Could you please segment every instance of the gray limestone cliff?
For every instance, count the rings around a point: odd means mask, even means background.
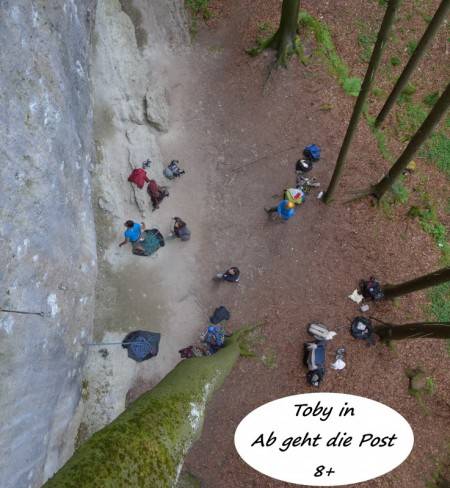
[[[121,209],[112,201],[98,199],[104,192],[100,183],[95,194],[95,169],[93,91],[90,72],[95,43],[105,41],[94,36],[97,7],[103,12],[122,9],[122,21],[132,28],[133,36],[115,38],[112,30],[111,42],[121,42],[123,49],[144,50],[156,39],[167,47],[178,41],[185,30],[181,2],[176,0],[135,1],[71,0],[0,0],[1,81],[0,142],[0,308],[0,417],[0,476],[2,488],[40,487],[73,453],[83,413],[84,369],[88,354],[86,344],[94,336],[95,292],[97,276],[97,241],[94,212],[102,202],[115,214]],[[119,86],[110,92],[119,98],[104,103],[105,113],[100,115],[102,128],[107,131],[111,105],[115,106],[117,119],[132,120],[134,129],[125,135],[130,139],[141,137],[142,126],[167,129],[167,110],[164,97],[153,94],[134,71],[135,61],[123,59],[124,64],[118,72],[106,58],[102,75]],[[127,90],[134,82],[141,88],[139,101],[128,99]],[[149,143],[154,152],[159,151],[153,135]],[[114,80],[114,71],[120,76],[126,73],[129,79]],[[97,89],[97,105],[102,105],[101,90]],[[34,312],[41,314],[20,314],[3,310]]]

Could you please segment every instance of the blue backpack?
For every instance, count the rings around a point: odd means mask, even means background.
[[[312,144],[305,147],[303,153],[305,157],[313,161],[317,161],[320,160],[321,151],[319,147],[320,146],[314,145],[316,144]]]

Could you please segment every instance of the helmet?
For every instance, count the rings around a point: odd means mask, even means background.
[[[286,205],[286,207],[291,209],[295,207],[295,204],[293,202],[289,201],[288,201]]]

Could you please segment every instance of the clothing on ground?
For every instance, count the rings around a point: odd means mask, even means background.
[[[145,170],[142,168],[137,168],[132,171],[128,178],[128,181],[135,184],[141,189],[144,187],[145,183],[150,181]]]
[[[287,200],[283,200],[278,204],[277,208],[277,212],[280,217],[284,220],[288,220],[295,215],[295,210],[296,209],[287,207],[287,205],[289,201]]]
[[[128,228],[124,233],[125,238],[129,240],[131,242],[137,242],[141,234],[141,225],[135,222],[132,228]]]

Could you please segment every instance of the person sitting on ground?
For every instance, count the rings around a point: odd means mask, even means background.
[[[295,215],[295,204],[288,200],[282,200],[277,206],[269,208],[265,208],[265,211],[269,214],[276,212],[280,218],[287,222],[288,220]]]
[[[236,267],[231,267],[226,271],[222,274],[221,278],[225,281],[232,282],[236,283],[239,282],[240,274],[240,270]]]
[[[186,224],[182,219],[178,217],[174,217],[173,220],[175,221],[174,224],[173,233],[175,237],[179,238],[183,241],[188,241],[190,238],[191,234]]]
[[[152,179],[148,182],[147,191],[151,199],[153,210],[154,211],[159,208],[159,204],[164,198],[169,196],[169,192],[167,191],[167,187],[163,186],[159,186],[156,181]]]
[[[127,220],[124,224],[126,228],[124,234],[125,240],[119,244],[119,248],[129,242],[133,244],[138,243],[145,229],[145,225],[142,221],[140,225],[131,220]]]

